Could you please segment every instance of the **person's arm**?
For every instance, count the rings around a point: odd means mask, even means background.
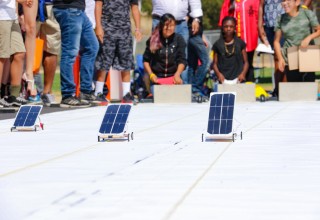
[[[131,7],[132,15],[135,25],[135,37],[137,41],[140,41],[142,39],[142,35],[140,27],[140,13],[138,5],[132,4]]]
[[[203,15],[203,13],[202,9],[201,0],[189,0],[189,2],[190,10],[191,10],[189,15],[193,18],[192,25],[192,34],[194,35],[198,33],[200,26],[201,19],[200,19]]]
[[[285,67],[285,61],[283,57],[281,52],[281,48],[280,41],[282,36],[282,32],[281,30],[277,30],[275,33],[274,44],[274,48],[275,54],[278,60],[278,66],[280,71],[283,72]]]
[[[185,68],[187,64],[186,55],[185,51],[187,45],[183,39],[183,38],[181,35],[177,34],[176,33],[175,40],[177,43],[176,51],[177,50],[175,57],[173,57],[174,61],[174,63],[176,63],[178,64],[177,69],[174,75],[174,84],[182,84],[183,82],[183,80],[181,78],[181,74]]]
[[[299,45],[303,48],[306,48],[310,43],[310,41],[320,36],[320,25],[319,25],[315,27],[314,28],[315,32],[312,33],[305,38],[301,41],[301,45]]]
[[[264,0],[260,0],[259,10],[258,17],[258,28],[260,40],[263,41],[261,42],[268,46],[269,45],[271,44],[268,41],[264,28],[263,24],[264,20],[263,22],[264,10]]]
[[[144,64],[144,70],[146,74],[148,74],[149,77],[151,82],[156,83],[157,83],[157,77],[155,73],[153,73],[151,68],[150,63],[145,61],[143,64]]]
[[[103,30],[101,21],[102,11],[103,2],[99,0],[97,0],[95,3],[95,17],[96,25],[95,32],[98,39],[102,44],[103,42],[104,32]]]
[[[221,73],[217,65],[218,61],[218,56],[216,52],[214,52],[213,69],[218,78],[219,82],[222,83],[224,82],[225,78],[223,74],[224,73]]]
[[[183,80],[181,79],[181,75],[184,69],[185,69],[185,65],[181,63],[177,65],[179,66],[178,67],[176,73],[174,75],[174,84],[183,84]]]
[[[238,79],[239,82],[242,82],[246,80],[246,73],[247,73],[249,68],[249,64],[247,54],[245,47],[243,50],[242,48],[242,54],[244,62],[244,64],[242,72],[239,74]]]

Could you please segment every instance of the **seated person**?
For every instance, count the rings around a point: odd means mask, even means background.
[[[186,66],[186,57],[185,52],[186,44],[182,36],[175,33],[176,21],[173,15],[167,13],[162,16],[158,25],[153,31],[151,36],[146,43],[146,47],[145,51],[143,55],[144,69],[149,76],[151,84],[184,84],[180,76]]]
[[[214,59],[213,68],[221,84],[234,84],[244,82],[246,78],[246,74],[248,70],[249,66],[248,61],[245,42],[236,36],[236,21],[234,17],[227,16],[222,20],[221,33],[221,37],[214,44],[212,48],[214,52]]]

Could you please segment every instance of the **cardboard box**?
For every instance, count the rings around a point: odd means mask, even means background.
[[[318,82],[286,82],[284,83],[280,82],[279,85],[279,101],[316,101],[318,98]]]
[[[154,103],[190,103],[192,102],[192,98],[191,85],[154,85]]]
[[[300,72],[315,72],[320,71],[320,46],[318,45],[310,45],[306,48],[301,48],[297,46],[291,47],[287,49],[289,70],[294,70],[299,69]]]
[[[254,83],[250,84],[241,83],[239,84],[230,85],[224,84],[219,84],[218,87],[218,92],[234,92],[238,95],[237,96],[236,102],[254,102],[256,101],[255,92],[255,85]]]

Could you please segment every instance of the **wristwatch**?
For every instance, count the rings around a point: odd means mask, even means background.
[[[194,18],[193,21],[198,21],[196,22],[201,23],[200,19],[198,18]]]

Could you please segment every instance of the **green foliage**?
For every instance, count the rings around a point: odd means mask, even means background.
[[[204,15],[203,18],[203,25],[205,30],[211,30],[216,29],[218,28],[218,24],[220,12],[221,7],[223,0],[202,0],[202,7]],[[152,10],[152,0],[142,0],[142,12],[146,13],[151,16]],[[157,0],[160,1],[162,0]]]
[[[152,9],[152,0],[142,0],[141,9],[141,11],[148,14],[149,15],[151,15]]]
[[[223,0],[202,0],[202,7],[204,15],[203,18],[203,24],[204,30],[209,30],[218,29],[218,25],[220,13],[220,11]]]

